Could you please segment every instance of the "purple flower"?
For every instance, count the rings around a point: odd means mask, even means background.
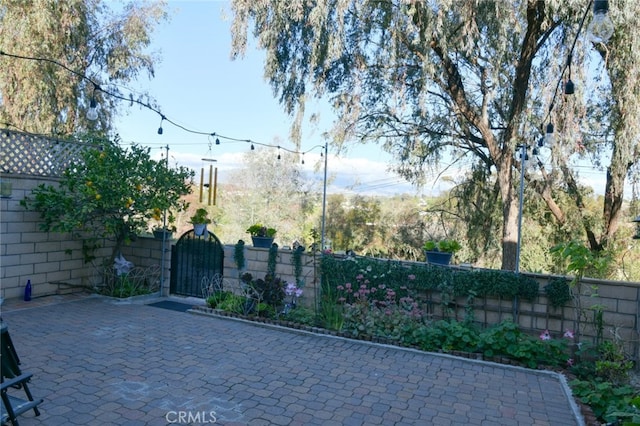
[[[563,336],[564,337],[568,339],[574,339],[574,334],[572,330],[566,330]]]
[[[544,341],[548,340],[552,339],[551,338],[550,334],[548,330],[545,330],[544,332],[539,335],[540,339]]]

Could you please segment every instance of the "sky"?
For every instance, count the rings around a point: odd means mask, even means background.
[[[264,53],[250,46],[244,59],[230,60],[231,43],[229,3],[222,1],[173,1],[168,2],[170,20],[160,25],[153,34],[150,50],[158,53],[162,59],[155,68],[155,77],[151,79],[141,78],[121,91],[148,92],[158,104],[161,112],[169,119],[188,129],[271,145],[278,145],[296,151],[306,152],[304,170],[322,180],[324,164],[320,156],[325,142],[321,134],[330,130],[334,115],[327,106],[316,102],[314,108],[320,112],[320,122],[314,125],[307,123],[304,127],[301,147],[298,151],[288,137],[293,117],[287,115],[276,99],[270,86],[263,77]],[[115,128],[124,142],[133,142],[157,149],[158,155],[168,145],[170,163],[188,166],[198,171],[203,167],[208,168],[209,162],[204,162],[201,158],[214,158],[218,169],[218,179],[223,182],[231,169],[242,168],[241,159],[250,149],[251,143],[229,141],[221,138],[218,146],[214,137],[192,134],[166,122],[162,123],[163,134],[156,133],[162,121],[158,114],[143,107],[126,107],[115,123]],[[416,193],[416,189],[399,177],[387,171],[390,157],[375,145],[353,147],[338,157],[330,149],[327,164],[328,192],[343,191],[369,195],[389,195],[399,193]],[[449,187],[444,180],[426,186],[424,190],[433,194]],[[320,163],[320,170],[313,170]]]
[[[150,50],[159,54],[161,59],[155,66],[155,77],[151,79],[141,78],[122,89],[123,93],[149,93],[166,117],[187,129],[270,145],[278,145],[292,150],[296,149],[288,137],[293,118],[285,113],[263,75],[264,53],[255,49],[251,42],[244,58],[231,61],[230,6],[228,1],[185,1],[169,0],[168,5],[170,19],[157,27],[153,34]],[[154,148],[157,157],[169,146],[170,163],[191,167],[197,171],[210,165],[203,158],[215,158],[219,181],[224,183],[231,170],[242,168],[242,158],[250,149],[251,143],[229,141],[221,137],[219,146],[214,137],[193,134],[166,122],[162,122],[163,134],[157,134],[162,121],[158,114],[145,108],[135,106],[123,108],[123,112],[115,123],[115,128],[124,142],[133,142]],[[375,145],[357,145],[336,157],[330,149],[327,164],[327,185],[329,193],[338,191],[369,195],[417,194],[418,190],[396,175],[387,171],[392,158]],[[306,152],[304,169],[312,179],[323,180],[323,169],[313,171],[318,164],[323,165],[320,153],[325,142],[321,134],[329,131],[333,120],[332,111],[325,105],[316,102],[315,109],[308,106],[307,110],[320,111],[320,120],[316,125],[305,124],[300,151]],[[434,173],[433,178],[419,193],[433,196],[451,187],[452,174],[461,175],[461,170],[454,168],[442,174]],[[597,193],[604,193],[605,174],[589,167],[581,167],[582,182],[592,186]]]

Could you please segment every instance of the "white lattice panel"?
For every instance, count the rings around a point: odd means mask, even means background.
[[[63,171],[69,166],[80,161],[82,150],[86,148],[84,144],[13,131],[8,129],[0,129],[0,170],[7,173],[43,176],[61,176]]]

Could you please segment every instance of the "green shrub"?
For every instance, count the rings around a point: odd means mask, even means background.
[[[217,309],[221,306],[224,301],[233,296],[234,294],[229,291],[215,291],[212,295],[207,298],[206,302],[209,307],[213,309]]]
[[[548,301],[550,305],[556,308],[564,306],[568,302],[572,299],[571,292],[569,285],[565,279],[552,279],[544,288],[545,293]]]
[[[585,380],[574,380],[569,383],[574,395],[580,399],[583,403],[588,405],[592,409],[595,416],[600,420],[606,422],[612,422],[616,420],[616,413],[624,412],[629,409],[632,399],[637,392],[630,386],[618,386],[610,382],[595,380],[591,381]]]
[[[316,321],[316,316],[314,311],[308,308],[300,306],[298,306],[294,309],[292,309],[284,315],[283,314],[282,319],[304,325],[311,326],[315,325]]]

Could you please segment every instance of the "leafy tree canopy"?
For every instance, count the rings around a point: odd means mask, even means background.
[[[586,195],[578,183],[577,160],[607,167],[607,190],[599,226],[586,218],[582,220],[584,235],[592,250],[601,250],[614,237],[622,211],[625,178],[640,156],[640,81],[637,77],[640,54],[640,4],[631,0],[610,0],[610,15],[617,30],[608,43],[591,43],[584,35],[576,38],[583,15],[588,25],[592,15],[584,1],[572,0],[466,1],[454,0],[414,1],[270,1],[234,0],[233,55],[239,57],[245,52],[250,31],[266,54],[265,73],[286,111],[303,117],[306,100],[312,96],[329,98],[339,117],[332,135],[334,145],[340,148],[347,141],[376,142],[395,156],[397,170],[411,181],[422,183],[429,168],[444,158],[472,163],[474,171],[466,179],[487,179],[486,200],[474,200],[479,205],[498,201],[501,212],[502,269],[515,269],[518,220],[518,180],[520,163],[513,160],[519,144],[535,144],[544,132],[541,128],[550,120],[556,127],[557,144],[545,159],[535,187],[561,229],[568,217],[556,199],[555,191],[567,192],[580,212]],[[568,78],[584,83],[572,98],[563,97],[561,82]],[[588,79],[587,70],[596,70],[597,79]],[[527,172],[527,181],[533,181],[535,176]]]
[[[108,8],[105,0],[70,0],[60,1],[38,0],[0,0],[0,51],[8,54],[0,56],[0,120],[9,126],[33,133],[66,135],[93,129],[110,130],[113,116],[117,109],[116,100],[98,90],[86,78],[110,92],[119,93],[117,85],[125,84],[144,72],[153,77],[155,56],[145,50],[150,45],[152,28],[167,17],[162,2],[146,3],[130,2],[116,12]],[[99,120],[96,125],[85,118],[93,96],[99,105]],[[8,55],[43,59],[35,61]]]
[[[87,261],[93,260],[92,251],[103,238],[115,242],[110,265],[122,246],[133,236],[146,230],[149,221],[161,221],[164,210],[182,211],[187,207],[181,198],[189,193],[194,172],[184,167],[168,168],[166,161],[157,161],[150,158],[150,149],[134,145],[125,150],[115,141],[90,138],[92,146],[84,151],[81,163],[66,169],[58,185],[40,185],[33,190],[32,197],[27,197],[20,203],[28,209],[40,212],[43,222],[40,228],[44,231],[71,233],[83,239]]]

